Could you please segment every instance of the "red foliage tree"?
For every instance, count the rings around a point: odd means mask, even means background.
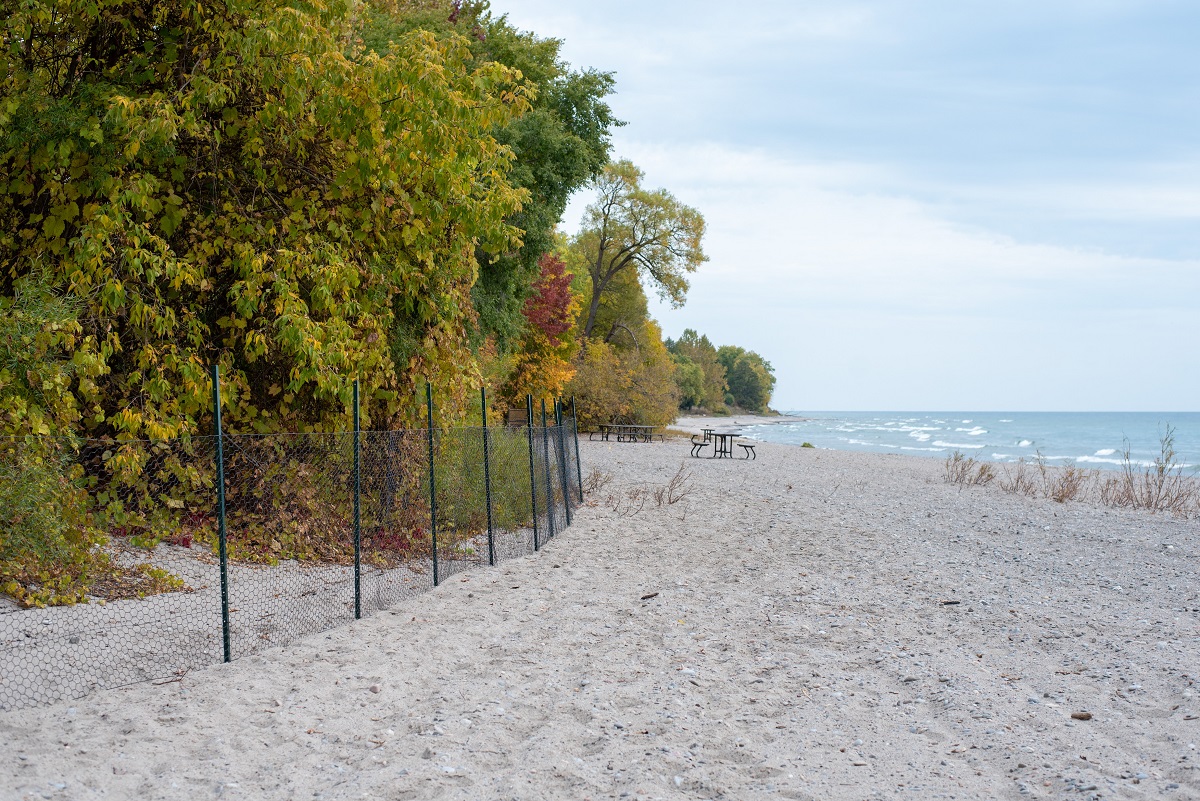
[[[548,253],[539,258],[540,275],[533,285],[533,291],[524,304],[523,313],[530,325],[542,333],[553,348],[562,345],[561,336],[571,328],[573,315],[571,285],[572,278],[566,271],[565,262],[555,254]]]

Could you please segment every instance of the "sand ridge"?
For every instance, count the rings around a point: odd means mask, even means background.
[[[7,798],[485,799],[682,798],[1200,798],[1200,710],[1195,685],[1200,656],[1196,521],[1008,496],[996,489],[947,487],[934,460],[761,445],[757,461],[688,459],[686,442],[662,444],[581,443],[584,472],[597,467],[614,478],[577,513],[574,525],[536,555],[455,576],[436,590],[352,625],[168,682],[104,691],[73,703],[0,714],[11,757],[0,770],[0,796]],[[652,494],[684,465],[693,491],[679,503],[657,505]]]

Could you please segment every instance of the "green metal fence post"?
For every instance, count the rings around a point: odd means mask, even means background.
[[[548,535],[552,539],[555,535],[555,510],[550,470],[549,453],[549,441],[547,425],[545,401],[543,397],[541,401],[541,416],[546,493],[547,497]]]
[[[579,497],[580,503],[583,503],[584,499],[582,484],[581,462],[580,458],[577,421],[577,410],[574,395],[571,399],[572,411],[572,420],[574,439],[578,483]]]
[[[427,393],[428,447],[430,495],[431,530],[433,581],[435,587],[439,586],[437,534],[436,485],[435,480],[434,451],[433,407],[431,383],[427,382]]]
[[[563,433],[563,421],[561,405],[558,399],[554,400],[554,405],[556,428],[556,438],[557,460],[559,464],[559,470],[562,487],[567,526],[571,526],[571,504],[567,466],[567,455]]]
[[[216,441],[218,541],[220,572],[223,657],[226,663],[231,662],[231,633],[230,629],[226,513],[225,485],[219,368],[216,363],[211,367]]]
[[[537,523],[536,478],[533,439],[533,414],[532,395],[527,393],[527,432],[531,494],[531,502],[533,517],[533,535],[535,552],[540,548]]]
[[[481,386],[481,408],[484,476],[487,522],[489,561],[489,565],[495,566],[495,557],[493,523],[490,475],[489,436],[487,422],[486,388]]]
[[[353,508],[353,522],[355,619],[361,619],[361,469],[360,456],[361,452],[360,431],[360,381],[355,378],[353,386],[353,475],[354,485]]]

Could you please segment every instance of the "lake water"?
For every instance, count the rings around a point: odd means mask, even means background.
[[[819,448],[907,454],[943,458],[957,451],[977,459],[1000,462],[1035,459],[1039,453],[1053,464],[1071,463],[1090,468],[1119,469],[1126,446],[1137,465],[1151,465],[1160,452],[1160,441],[1168,426],[1173,429],[1178,462],[1191,470],[1200,464],[1200,413],[1009,412],[796,412],[786,414],[807,418],[803,421],[746,427],[743,435],[763,441],[797,445],[808,442]]]

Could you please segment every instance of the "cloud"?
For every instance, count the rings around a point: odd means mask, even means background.
[[[897,184],[893,170],[875,165],[811,163],[782,159],[770,153],[709,144],[673,148],[625,141],[620,152],[646,170],[648,185],[668,187],[681,201],[700,209],[708,222],[706,249],[712,259],[694,277],[688,304],[682,310],[654,309],[669,336],[692,326],[722,343],[744,345],[760,352],[778,368],[780,404],[794,408],[1152,408],[1164,375],[1200,366],[1193,349],[1179,347],[1180,326],[1200,313],[1200,261],[1130,257],[1091,249],[1024,243],[1005,235],[948,220],[933,206],[878,187]],[[1121,384],[1097,394],[1107,372],[1124,374]],[[1182,384],[1195,390],[1196,379],[1183,377]]]
[[[1200,16],[1194,6],[1167,0],[1025,0],[989,5],[923,0],[765,0],[741,7],[725,2],[591,3],[569,0],[506,1],[516,25],[565,40],[564,56],[576,64],[617,72],[616,113],[631,124],[614,135],[615,153],[645,168],[649,184],[664,187],[706,215],[710,261],[697,273],[684,310],[655,309],[669,335],[693,326],[720,342],[754,348],[777,365],[780,404],[794,408],[1137,409],[1194,407],[1200,392],[1200,353],[1185,328],[1200,312],[1200,149],[1195,145],[1200,69],[1190,35]],[[586,198],[576,199],[564,224],[573,231]]]

